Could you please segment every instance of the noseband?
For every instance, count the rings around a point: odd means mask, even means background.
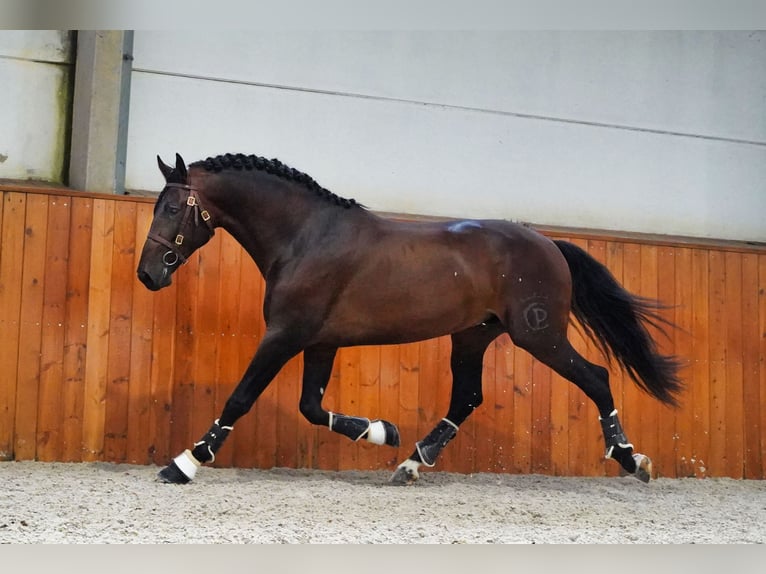
[[[164,187],[169,188],[179,188],[188,191],[185,211],[177,234],[173,241],[167,239],[151,231],[148,232],[147,238],[152,240],[170,249],[163,255],[162,262],[167,267],[171,267],[179,263],[183,264],[187,261],[187,257],[181,252],[180,248],[184,241],[184,234],[189,223],[192,218],[195,227],[200,226],[200,219],[205,224],[211,238],[215,233],[209,212],[202,208],[197,191],[192,186],[185,184],[169,183]]]

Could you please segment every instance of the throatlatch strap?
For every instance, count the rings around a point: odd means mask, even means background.
[[[440,452],[457,434],[458,426],[444,417],[423,440],[416,443],[416,449],[422,463],[429,467],[433,467]]]

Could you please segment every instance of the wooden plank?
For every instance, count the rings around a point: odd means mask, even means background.
[[[695,381],[692,396],[693,424],[692,440],[693,444],[692,455],[689,461],[694,477],[703,478],[709,475],[711,419],[710,351],[711,328],[710,319],[710,258],[709,251],[704,249],[694,249],[692,255],[692,317],[693,323],[691,380]]]
[[[27,196],[21,193],[6,192],[2,193],[2,207],[0,237],[0,363],[3,367],[0,371],[0,462],[15,459],[14,448],[19,341],[22,282],[18,279],[22,276]]]
[[[624,389],[626,385],[632,385],[633,383],[625,374],[614,361],[609,367],[610,387],[614,401],[615,407],[622,418],[624,411]],[[618,283],[623,284],[624,255],[624,243],[619,241],[608,241],[605,249],[604,262]],[[608,461],[604,459],[604,474],[607,476],[618,476],[621,470],[618,464]],[[601,454],[602,460],[604,453],[604,443],[603,432],[599,429]]]
[[[551,444],[550,451],[550,474],[557,476],[568,476],[570,472],[569,462],[570,458],[569,447],[569,397],[570,389],[574,385],[555,372],[551,372],[551,395],[550,418],[551,429],[550,440]]]
[[[220,414],[239,380],[243,371],[240,361],[239,305],[243,298],[241,290],[241,267],[244,251],[234,238],[224,231],[219,231],[221,242],[219,277],[218,289],[222,295],[219,297],[217,351],[215,395],[214,400],[215,412]],[[216,466],[229,467],[233,465],[234,443],[233,436],[230,437],[216,455]]]
[[[381,348],[378,346],[362,347],[362,360],[360,364],[360,382],[359,405],[361,415],[373,419],[380,419],[380,407],[381,401],[380,397],[381,387],[380,373],[381,357]],[[363,469],[376,470],[382,467],[378,462],[379,456],[379,450],[388,448],[364,441],[360,446],[359,459],[359,466]]]
[[[359,389],[360,381],[359,364],[361,355],[359,346],[350,348],[342,348],[338,355],[338,360],[340,372],[339,391],[339,412],[346,415],[355,416],[360,416],[359,407]],[[358,451],[357,444],[352,443],[349,439],[344,437],[341,441],[339,451],[338,470],[358,469]]]
[[[147,326],[151,331],[151,364],[149,378],[150,408],[147,418],[148,432],[147,459],[152,463],[165,466],[177,453],[171,449],[171,437],[173,405],[174,377],[177,314],[177,279],[171,285],[155,293],[142,293],[143,285],[134,287],[134,300],[139,301],[145,297],[152,310],[151,324]],[[153,217],[154,205],[138,203],[136,213],[136,239],[135,266],[137,267]],[[137,441],[130,435],[129,448],[135,453]]]
[[[340,450],[348,446],[346,442],[348,439],[337,433],[331,431],[327,428],[317,428],[317,468],[324,470],[337,470],[339,466],[339,456]],[[341,378],[341,370],[340,366],[342,359],[339,352],[336,356],[329,380],[322,401],[323,407],[329,412],[342,412],[342,407],[340,394],[343,382]]]
[[[379,353],[380,391],[379,395],[380,399],[379,414],[380,418],[399,426],[399,378],[400,374],[399,353],[400,349],[398,345],[387,345],[381,347]],[[409,455],[408,451],[413,445],[402,442],[399,448],[381,447],[378,451],[378,466],[393,471],[400,462]]]
[[[685,386],[685,391],[679,398],[681,406],[675,413],[676,446],[675,477],[694,477],[694,466],[691,462],[693,456],[694,396],[696,386],[692,377],[694,328],[693,317],[693,304],[692,259],[693,251],[688,248],[675,248],[675,306],[674,321],[677,326],[673,333],[675,341],[674,347],[676,356],[683,365],[680,374]]]
[[[297,443],[296,468],[317,468],[318,446],[318,434],[321,432],[330,432],[326,427],[319,427],[311,423],[301,414],[299,409],[300,401],[300,393],[296,409],[296,436]],[[305,367],[305,363],[303,354],[299,355],[300,374],[299,389],[302,389],[302,379]]]
[[[759,426],[762,408],[759,387],[759,374],[761,367],[759,353],[760,340],[764,337],[759,333],[759,324],[758,293],[766,285],[766,281],[759,287],[758,255],[753,253],[742,254],[742,329],[741,333],[742,355],[742,400],[743,410],[742,415],[743,445],[743,477],[747,479],[761,479],[764,475],[760,430]]]
[[[726,401],[727,395],[726,348],[727,330],[726,273],[725,258],[722,253],[710,251],[709,256],[710,290],[709,296],[710,330],[710,432],[709,473],[713,476],[726,476],[728,465],[726,447]]]
[[[452,343],[450,335],[438,338],[438,345],[436,369],[436,375],[435,412],[439,418],[446,417],[449,410],[452,392],[452,383],[451,360]],[[459,451],[452,442],[441,453],[438,464],[440,468],[454,468],[459,462]]]
[[[48,209],[48,196],[37,195],[28,198],[25,222],[24,260],[21,279],[22,283],[22,292],[20,312],[19,344],[15,426],[15,438],[14,453],[17,460],[32,460],[36,458],[36,454],[40,369],[40,358],[42,347],[42,320],[44,297]]]
[[[448,447],[452,451],[450,454],[453,458],[454,464],[453,468],[455,472],[471,473],[475,467],[475,463],[476,453],[475,448],[477,436],[477,432],[476,417],[472,414],[461,424],[457,433]],[[424,436],[418,435],[417,440],[421,440]]]
[[[551,440],[551,451],[550,455],[551,473],[558,476],[565,476],[571,473],[570,461],[570,417],[569,413],[570,407],[570,396],[580,392],[574,384],[556,373],[551,373],[551,403],[550,408]],[[575,334],[576,330],[570,326],[567,333],[570,338]],[[568,241],[567,237],[560,238]],[[570,315],[570,321],[574,319]]]
[[[620,418],[628,440],[634,444],[636,451],[645,453],[652,457],[652,453],[645,445],[645,432],[641,401],[643,393],[633,381],[633,380],[626,376],[623,388],[623,408],[620,412]],[[641,254],[641,245],[634,243],[625,243],[623,249],[623,287],[633,294],[641,294],[642,259]],[[619,467],[616,463],[612,464]]]
[[[473,472],[492,472],[494,468],[494,450],[496,418],[496,410],[493,406],[496,402],[496,361],[494,344],[490,344],[484,354],[482,368],[482,383],[483,403],[474,412],[472,416],[476,418],[475,458]]]
[[[256,435],[257,439],[253,446],[258,448],[255,452],[256,468],[271,468],[277,466],[278,430],[278,412],[279,404],[277,384],[272,383],[264,392],[256,403]]]
[[[62,460],[77,462],[82,461],[83,420],[85,377],[89,307],[89,290],[93,211],[91,198],[71,197],[71,217],[67,274],[66,314],[65,325],[65,347],[63,361],[64,388],[62,392]]]
[[[658,417],[658,427],[657,450],[650,455],[654,464],[654,470],[658,476],[677,477],[678,448],[676,426],[676,410],[657,401],[656,410]],[[675,308],[678,304],[675,299],[676,289],[675,280],[676,254],[674,248],[658,247],[657,252],[657,299],[668,308],[661,311],[662,316],[671,322],[675,321]],[[676,333],[668,327],[666,335],[654,332],[658,350],[662,355],[671,356],[675,354],[674,342]]]
[[[170,445],[171,458],[193,445],[208,428],[201,429],[192,426],[194,383],[194,356],[197,314],[199,255],[198,253],[191,256],[184,265],[175,272],[173,281],[176,286],[176,340],[173,370],[174,375],[172,401]]]
[[[297,464],[298,445],[297,440],[297,429],[299,413],[299,403],[301,387],[302,357],[298,356],[293,358],[285,365],[272,383],[276,393],[278,404],[277,410],[276,439],[276,466],[294,468]]]
[[[643,392],[638,395],[638,411],[641,417],[641,426],[642,434],[636,444],[637,451],[646,453],[653,460],[659,458],[660,448],[658,437],[660,416],[659,411],[661,402],[648,394]],[[641,245],[641,276],[639,294],[644,297],[656,300],[659,298],[658,287],[658,247],[654,245]],[[654,340],[659,341],[660,335],[655,327],[647,326],[648,331]],[[657,473],[662,468],[655,468],[653,472]]]
[[[437,410],[438,356],[438,339],[423,340],[417,344],[418,352],[419,378],[417,407],[418,413],[418,435],[421,439],[427,435],[444,415]]]
[[[725,264],[725,288],[726,306],[725,319],[726,323],[725,358],[726,395],[725,400],[725,436],[726,462],[725,477],[743,478],[744,448],[743,427],[744,423],[743,388],[743,338],[742,334],[743,322],[742,310],[743,306],[742,254],[727,251],[724,255]]]
[[[417,421],[417,432],[418,440],[425,438],[446,413],[437,410],[438,372],[438,340],[432,339],[417,343],[419,368],[418,376]]]
[[[174,367],[175,363],[174,359],[176,346],[176,321],[177,299],[176,284],[172,285],[153,295],[153,305],[152,334],[151,392],[152,404],[149,426],[151,441],[149,448],[151,462],[158,465],[166,465],[177,453],[171,449],[171,437],[174,383],[175,377]]]
[[[197,294],[193,312],[195,316],[195,331],[191,340],[193,360],[190,373],[193,386],[190,425],[192,443],[200,439],[219,416],[215,403],[216,368],[217,362],[218,319],[217,314],[221,295],[219,290],[221,255],[221,234],[216,234],[208,243],[196,252],[198,263],[196,278],[196,288]]]
[[[255,467],[260,468],[271,468],[277,465],[278,431],[278,410],[279,406],[278,389],[278,380],[270,384],[256,402],[255,409],[256,413],[256,440],[253,444],[255,459]]]
[[[240,263],[240,294],[238,319],[239,363],[239,373],[236,380],[237,385],[253,357],[265,329],[262,316],[264,282],[251,258],[242,256]],[[256,405],[249,414],[237,421],[230,437],[227,442],[233,442],[233,463],[238,467],[250,468],[255,466],[258,441],[256,421],[259,401],[256,401]]]
[[[175,322],[177,307],[177,291],[175,282],[158,293],[149,291],[134,276],[134,301],[146,308],[141,312],[134,313],[134,329],[140,333],[140,339],[133,342],[142,356],[131,376],[131,386],[144,396],[140,406],[129,405],[130,412],[141,412],[141,429],[134,429],[131,422],[129,429],[128,456],[142,458],[149,464],[167,463],[171,455],[169,446],[171,421],[173,376],[176,329]],[[153,219],[153,205],[138,204],[136,215],[136,247],[134,255],[134,270],[138,267],[148,231]]]
[[[514,359],[515,349],[509,337],[506,333],[496,340],[495,359],[496,364],[495,369],[496,384],[495,389],[495,451],[493,456],[495,461],[494,472],[511,472],[513,463],[513,447],[514,443],[513,424],[514,380],[515,376],[514,369]]]
[[[152,409],[149,425],[149,434],[151,438],[149,449],[152,464],[167,464],[177,453],[171,449],[170,441],[173,418],[173,390],[175,386],[175,363],[174,358],[176,350],[176,318],[177,300],[176,285],[172,284],[154,295],[154,314],[152,318],[152,359],[151,382]]]
[[[605,476],[606,468],[612,464],[607,465],[604,456],[605,451],[603,433],[598,422],[599,416],[598,408],[592,400],[585,400],[583,415],[585,422],[581,431],[584,435],[583,447],[584,451],[584,473],[588,476]],[[592,257],[606,266],[606,242],[590,239],[583,242],[577,240],[578,244],[585,249]],[[592,362],[606,368],[611,367],[593,342],[589,339],[585,340],[586,357]]]
[[[413,450],[415,443],[423,438],[418,432],[419,368],[419,349],[417,343],[410,343],[399,346],[399,427],[404,453],[404,458],[409,457]],[[459,441],[461,433],[460,431],[457,438],[458,446],[462,446]],[[461,461],[465,458],[461,449],[457,449],[461,452]]]
[[[532,426],[532,402],[531,398],[533,373],[532,368],[533,357],[522,349],[516,348],[514,355],[514,382],[513,389],[514,393],[513,410],[513,432],[514,436],[513,447],[512,473],[527,474],[531,472],[531,454],[532,444],[531,440]]]
[[[476,457],[477,419],[474,411],[461,423],[455,436],[441,453],[436,470],[442,470],[448,468],[453,469],[457,472],[468,473],[474,472]],[[437,370],[439,379],[438,384],[439,392],[436,399],[440,401],[441,408],[435,411],[440,414],[440,418],[448,417],[454,388],[454,384],[451,364],[452,342],[451,336],[446,339],[450,342],[441,346],[439,354],[440,362]],[[422,440],[425,435],[419,431],[415,440]],[[429,428],[426,432],[431,432]]]
[[[319,427],[312,424],[301,414],[299,409],[305,363],[303,353],[298,358],[300,368],[298,386],[299,390],[298,401],[295,408],[296,432],[297,451],[296,456],[296,468],[317,468],[317,448],[318,440],[317,436],[319,432],[327,431],[328,429]]]
[[[552,370],[546,365],[534,359],[532,369],[533,373],[532,378],[533,382],[532,391],[532,421],[531,444],[531,472],[539,474],[550,474],[552,469],[551,454],[552,441],[551,424],[551,398]]]
[[[83,461],[103,460],[104,442],[106,411],[106,395],[108,380],[108,357],[110,345],[110,312],[112,291],[111,287],[115,202],[109,199],[93,200],[93,217],[91,243],[88,327],[86,344],[87,348],[83,412]]]
[[[133,301],[133,281],[135,276],[134,259],[136,204],[116,201],[113,205],[115,210],[112,235],[111,288],[109,318],[109,347],[107,361],[107,371],[104,434],[104,459],[113,462],[125,462],[127,449],[129,389],[132,357],[131,352]]]
[[[766,253],[758,255],[758,325],[759,357],[759,405],[761,405],[759,423],[760,460],[762,461],[762,470],[761,479],[766,478]]]
[[[252,454],[255,466],[259,468],[271,468],[277,464],[278,431],[277,433],[279,399],[278,394],[278,381],[273,381],[257,401],[250,414],[242,418],[246,419],[255,415],[255,429],[253,435],[256,439],[251,442]],[[263,325],[256,342],[259,343],[263,335]]]
[[[588,443],[593,428],[600,429],[598,420],[589,419],[589,403],[592,402],[578,386],[570,381],[569,394],[569,459],[568,463],[569,473],[575,476],[586,476],[589,466],[593,462],[587,460],[589,453]],[[588,360],[592,361],[596,358],[589,355],[588,342],[579,324],[575,323],[568,329],[568,337],[573,347]],[[582,248],[587,249],[587,241],[573,238],[565,239]],[[599,459],[603,457],[603,450],[599,455]]]
[[[379,412],[380,398],[380,346],[369,346],[360,349],[358,406],[359,410],[359,416],[375,419],[380,418]],[[372,444],[366,440],[361,440],[358,445],[358,469],[363,470],[375,470],[379,469],[378,460],[378,451],[387,447]]]
[[[140,204],[135,204],[136,209],[129,213],[133,218],[134,240],[128,251],[132,256],[130,271],[133,307],[130,328],[130,367],[128,387],[129,393],[127,408],[128,417],[126,449],[125,453],[127,462],[135,464],[148,464],[153,461],[153,443],[152,428],[153,408],[152,377],[154,310],[154,304],[159,298],[136,279],[136,271],[140,258],[140,254],[151,217],[151,210]]]
[[[49,203],[46,254],[46,275],[43,302],[41,364],[37,435],[37,459],[43,461],[55,461],[62,459],[62,420],[61,397],[63,389],[63,370],[67,292],[67,276],[69,247],[70,207],[71,198],[61,197],[51,197]]]

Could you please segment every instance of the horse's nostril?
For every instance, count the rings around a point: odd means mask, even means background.
[[[138,270],[137,274],[139,281],[146,286],[149,290],[155,290],[158,288],[149,273],[144,270]]]

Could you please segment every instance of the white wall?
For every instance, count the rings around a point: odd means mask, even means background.
[[[71,44],[68,32],[48,30],[1,30],[0,35],[0,178],[40,180],[63,183],[68,116],[71,103],[69,76],[71,72]]]
[[[497,217],[546,224],[704,237],[766,241],[766,32],[294,32],[234,31],[203,33],[137,31],[135,35],[126,188],[158,190],[162,182],[153,157],[158,153],[170,161],[177,150],[189,162],[219,153],[240,152],[276,157],[309,174],[337,194],[355,198],[375,210],[461,217]]]

